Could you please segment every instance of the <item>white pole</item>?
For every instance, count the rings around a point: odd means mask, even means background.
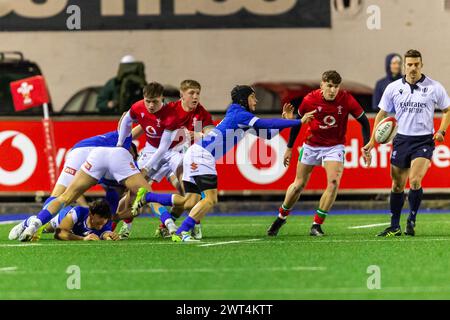
[[[44,119],[48,120],[49,118],[49,112],[48,105],[49,104],[45,103],[43,105]]]

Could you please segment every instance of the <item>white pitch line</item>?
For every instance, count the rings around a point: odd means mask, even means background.
[[[198,268],[184,269],[184,271],[191,273],[215,273],[220,272],[229,273],[244,272],[242,273],[251,272],[278,272],[313,271],[326,271],[327,267],[313,266],[295,266],[293,267],[280,267],[258,268],[254,268],[250,269],[246,268]],[[175,273],[179,271],[179,269],[172,269],[159,268],[155,269],[147,269],[103,270],[89,270],[83,271],[83,273],[92,274],[100,274],[123,273],[171,273]],[[18,272],[20,274],[57,274],[61,272],[61,270],[23,270]]]
[[[16,271],[17,269],[17,267],[2,267],[4,268],[0,268],[0,272],[5,272]]]
[[[390,223],[378,223],[376,224],[363,225],[357,226],[353,226],[347,228],[349,229],[359,229],[375,227],[381,226],[390,225]]]
[[[24,220],[9,220],[7,221],[0,221],[0,225],[4,225],[13,224],[23,221]]]
[[[27,247],[34,246],[38,246],[41,244],[33,243],[22,243],[18,244],[0,244],[0,247]]]
[[[246,240],[239,240],[233,241],[219,242],[203,244],[199,245],[199,247],[217,246],[218,245],[234,244],[237,243],[250,242],[262,240],[263,239],[250,239]]]

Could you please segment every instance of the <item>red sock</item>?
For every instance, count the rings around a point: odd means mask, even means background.
[[[279,217],[282,219],[286,219],[289,214],[290,214],[291,210],[292,209],[285,209],[282,204],[282,206],[280,206],[279,211]]]
[[[113,221],[112,224],[112,231],[114,231],[115,230],[117,226],[117,222]]]
[[[130,219],[124,219],[123,221],[128,224],[133,222],[133,218],[128,218]]]
[[[315,214],[314,217],[314,223],[319,224],[323,224],[326,218],[327,214],[327,212],[319,209],[317,209]]]

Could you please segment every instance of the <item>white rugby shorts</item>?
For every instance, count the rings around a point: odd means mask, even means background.
[[[76,148],[69,151],[66,157],[63,169],[58,178],[56,184],[62,185],[66,187],[70,184],[74,177],[76,173],[80,168],[87,158],[89,154],[95,147],[83,147],[79,148]]]
[[[114,178],[116,181],[120,183],[127,178],[136,174],[140,173],[139,169],[135,166],[133,158],[129,151],[120,147],[98,147],[91,151],[81,168],[85,173],[97,180],[100,180],[103,176],[107,175]]]
[[[163,156],[160,161],[157,171],[149,178],[154,181],[159,182],[165,177],[169,180],[170,175],[176,175],[177,168],[182,164],[183,155],[180,151],[169,149]],[[138,159],[138,165],[141,169],[149,160],[158,149],[147,143],[143,149],[142,149]]]
[[[183,159],[183,181],[187,181],[195,184],[193,177],[203,175],[217,175],[216,166],[216,161],[212,154],[201,146],[197,144],[193,144],[186,152]]]
[[[341,144],[329,147],[313,147],[306,144],[303,144],[299,157],[299,161],[304,164],[309,165],[313,165],[315,166],[324,164],[322,162],[331,161],[344,162],[345,156],[345,146]]]

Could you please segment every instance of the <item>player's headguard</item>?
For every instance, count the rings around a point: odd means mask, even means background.
[[[231,94],[232,102],[235,103],[239,104],[249,110],[248,101],[248,97],[253,93],[255,93],[254,89],[250,86],[244,85],[237,85],[232,89]]]

